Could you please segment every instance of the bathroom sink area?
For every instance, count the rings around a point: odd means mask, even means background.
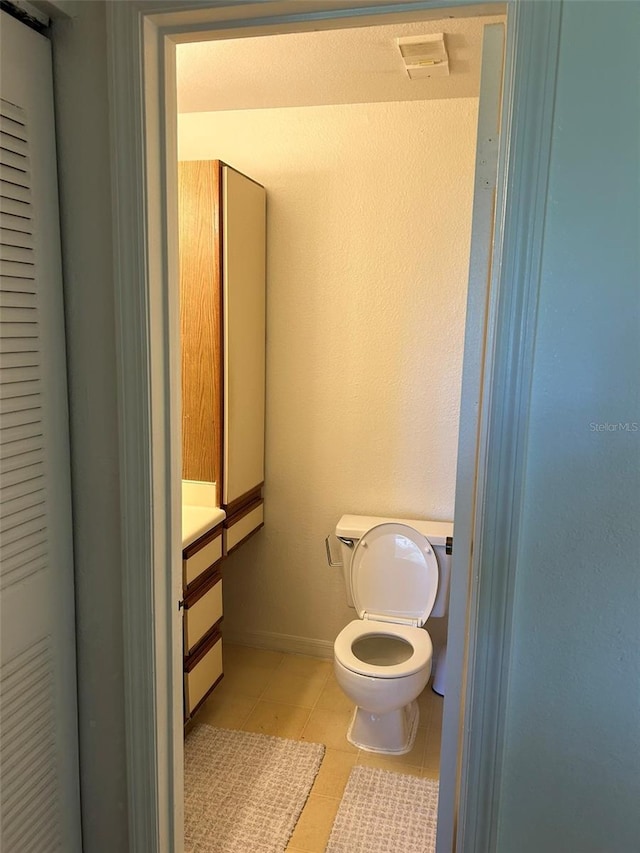
[[[226,516],[225,512],[221,508],[199,505],[182,504],[182,547],[185,548],[209,530],[224,521]]]
[[[183,550],[205,533],[225,520],[227,514],[218,506],[217,483],[182,480],[182,544]]]

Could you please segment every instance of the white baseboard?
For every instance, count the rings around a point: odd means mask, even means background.
[[[333,653],[334,643],[330,641],[270,632],[230,631],[223,627],[223,640],[236,644],[296,654],[305,655],[327,659],[333,659]]]

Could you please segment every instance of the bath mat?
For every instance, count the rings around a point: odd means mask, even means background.
[[[336,816],[325,853],[435,853],[438,798],[438,780],[421,778],[365,766],[356,766],[352,770]]]
[[[200,723],[191,730],[185,740],[185,853],[283,853],[308,796],[324,754],[323,745],[246,732],[221,729]]]

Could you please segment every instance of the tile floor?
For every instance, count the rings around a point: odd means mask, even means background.
[[[438,777],[443,699],[427,687],[419,699],[420,722],[415,744],[411,752],[397,757],[379,756],[356,749],[345,738],[353,707],[334,680],[332,661],[228,644],[223,645],[225,677],[198,712],[196,721],[227,728],[324,743],[326,751],[321,768],[287,849],[287,853],[323,853],[351,769],[356,763],[419,776]]]

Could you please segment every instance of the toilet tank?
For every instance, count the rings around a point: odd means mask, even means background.
[[[447,613],[451,563],[452,556],[446,553],[448,539],[452,541],[453,535],[453,523],[436,521],[386,517],[343,515],[337,524],[335,533],[340,542],[343,571],[347,602],[350,607],[354,607],[351,585],[351,559],[358,541],[370,528],[383,523],[397,523],[409,525],[427,538],[434,548],[440,573],[437,596],[430,616],[440,617]]]

